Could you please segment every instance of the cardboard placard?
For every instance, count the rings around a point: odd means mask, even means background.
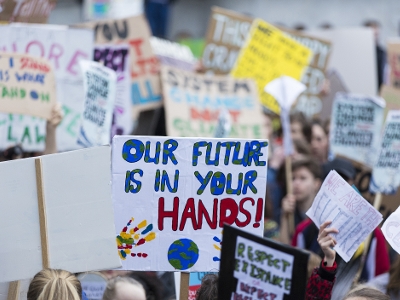
[[[330,227],[338,229],[339,233],[335,235],[337,243],[334,249],[341,257],[346,262],[348,262],[360,245],[375,228],[379,225],[383,218],[381,214],[352,187],[335,171],[331,171],[324,181],[319,192],[315,198],[311,207],[306,214],[315,224],[318,228],[326,221],[332,221]]]
[[[231,117],[231,124],[230,137],[235,138],[262,138],[266,136],[264,132],[264,127],[262,123],[262,108],[259,102],[255,85],[253,81],[246,79],[235,79],[225,76],[216,76],[210,77],[199,74],[187,72],[175,68],[167,67],[162,67],[162,74],[163,86],[165,101],[167,131],[168,135],[174,136],[213,137],[217,129],[218,119],[222,110],[227,110]]]
[[[397,41],[390,41],[388,42],[387,53],[387,60],[389,64],[390,68],[389,77],[389,86],[394,88],[396,89],[400,89],[400,40],[395,40]]]
[[[48,155],[41,157],[43,172],[42,180],[44,188],[43,192],[46,204],[47,230],[49,250],[50,268],[64,269],[74,273],[94,270],[115,268],[121,265],[116,251],[115,238],[115,230],[112,212],[110,166],[110,146],[104,146],[58,154]],[[31,278],[42,269],[41,239],[39,221],[39,212],[37,194],[35,159],[22,159],[14,161],[0,163],[0,187],[2,191],[2,200],[0,204],[0,224],[3,228],[0,237],[0,264],[2,268],[0,275],[0,282],[11,281]],[[30,232],[20,237],[16,236],[16,232],[26,232]],[[23,179],[23,188],[21,188],[21,174],[24,174]],[[21,250],[26,251],[30,255],[21,255]]]
[[[34,23],[47,23],[48,18],[51,12],[55,7],[57,0],[24,0],[20,1],[8,0],[4,0],[0,5],[0,21],[7,22]]]
[[[116,90],[117,76],[115,72],[99,63],[91,61],[81,61],[80,63],[84,76],[84,82],[85,98],[84,109],[81,120],[82,124],[78,138],[78,143],[86,147],[99,146],[109,144],[110,140],[111,126],[113,112],[116,95]]]
[[[400,117],[400,110],[395,111],[389,111],[387,116],[381,141],[381,146],[379,150],[379,155],[373,169],[370,185],[370,189],[372,193],[393,194],[395,193],[400,185]]]
[[[400,232],[399,228],[400,224],[400,208],[397,208],[395,212],[393,212],[385,222],[382,227],[382,231],[386,239],[390,245],[396,252],[400,254]]]
[[[144,16],[134,16],[129,18],[117,19],[111,19],[92,22],[78,25],[84,27],[94,29],[95,33],[95,41],[96,45],[111,44],[117,44],[121,43],[129,45],[130,66],[129,68],[131,79],[132,114],[135,119],[139,111],[147,110],[158,107],[162,105],[161,91],[161,87],[159,75],[159,62],[152,49],[150,42],[151,32],[148,24]]]
[[[50,119],[52,109],[56,102],[56,82],[52,66],[47,60],[24,54],[1,53],[0,58],[0,87],[1,91],[0,98],[0,111],[4,112],[30,115],[46,119]]]
[[[331,151],[336,155],[344,156],[371,167],[374,165],[380,145],[380,141],[381,127],[383,123],[383,115],[384,109],[380,104],[384,99],[351,94],[337,93],[333,106],[331,123],[330,128],[330,143]]]
[[[146,137],[134,136],[115,136],[113,140],[112,165],[114,211],[118,249],[123,265],[123,269],[136,270],[202,272],[218,270],[220,253],[221,231],[224,223],[232,224],[247,231],[263,235],[263,214],[267,161],[268,140],[248,140],[193,138]]]
[[[307,266],[309,254],[305,251],[288,246],[269,239],[258,237],[249,233],[239,230],[229,226],[224,226],[219,283],[219,295],[218,299],[222,300],[241,299],[264,299],[287,300],[304,299],[307,279]]]
[[[66,26],[46,25],[11,24],[11,25],[0,26],[0,35],[2,38],[0,41],[0,50],[19,53],[26,53],[38,57],[42,57],[48,60],[52,65],[55,73],[57,84],[57,101],[62,103],[64,115],[63,119],[57,130],[57,145],[58,151],[64,151],[78,149],[77,139],[80,127],[80,116],[83,110],[84,97],[83,82],[83,78],[79,66],[79,60],[84,59],[92,60],[93,54],[93,31],[82,29],[70,29]]]
[[[160,63],[169,66],[178,68],[183,70],[190,71],[194,71],[196,66],[197,60],[193,54],[188,46],[179,44],[171,41],[158,38],[153,36],[150,40],[152,48],[160,61]]]
[[[380,96],[385,100],[386,104],[385,110],[384,114],[385,118],[390,110],[400,110],[400,89],[395,88],[391,86],[383,85],[381,88]]]
[[[240,50],[244,45],[248,36],[253,20],[251,17],[229,10],[214,6],[212,9],[206,37],[206,44],[203,52],[202,59],[203,65],[206,71],[210,71],[216,74],[228,74],[233,67],[237,59]]]
[[[133,128],[131,104],[131,84],[129,68],[130,64],[129,63],[130,59],[129,54],[129,46],[122,44],[115,45],[109,44],[111,45],[96,45],[94,52],[94,60],[115,71],[117,75],[116,94],[114,106],[113,122],[112,123],[111,136],[117,135],[129,134],[132,132]]]
[[[301,80],[307,87],[306,91],[301,94],[296,104],[296,110],[305,114],[306,116],[311,117],[315,115],[319,115],[323,106],[321,94],[321,89],[325,80],[325,73],[332,47],[331,43],[327,41],[313,37],[297,31],[282,28],[282,31],[286,32],[289,36],[298,42],[312,50],[313,56],[308,67],[307,67]]]
[[[297,80],[301,79],[312,57],[312,51],[289,37],[284,33],[261,19],[256,19],[253,23],[248,40],[242,49],[234,67],[230,74],[235,78],[252,78],[256,81],[261,102],[264,105],[273,112],[279,114],[280,110],[279,105],[275,99],[264,91],[265,86],[274,79],[284,75],[292,77]]]

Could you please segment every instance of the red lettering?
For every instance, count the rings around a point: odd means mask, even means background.
[[[29,57],[22,57],[21,60],[21,69],[29,69],[38,70],[46,73],[50,71],[50,68],[46,64],[38,62],[33,59]]]
[[[135,52],[135,55],[140,57],[141,56],[142,56],[141,46],[143,42],[143,39],[138,39],[134,40],[130,40],[129,43],[131,45]]]
[[[230,198],[226,198],[221,200],[220,205],[220,215],[219,226],[222,228],[225,223],[229,225],[231,225],[235,222],[238,215],[238,206],[235,200]]]
[[[216,229],[217,227],[218,204],[218,199],[214,199],[213,206],[213,214],[212,212],[213,219],[211,220],[210,216],[205,207],[202,200],[199,200],[198,209],[198,218],[197,229],[202,229],[203,220],[203,216],[211,229]]]
[[[252,206],[256,205],[255,204],[255,200],[252,198],[248,197],[243,199],[239,202],[239,211],[246,217],[245,221],[241,222],[238,218],[236,219],[235,224],[239,227],[244,227],[248,225],[250,223],[251,219],[251,213],[247,210],[244,208],[244,204],[248,201],[250,201]]]
[[[181,222],[179,228],[180,231],[183,231],[185,227],[187,220],[187,219],[191,219],[193,228],[194,229],[196,230],[198,228],[196,218],[196,212],[195,208],[194,199],[193,198],[189,198],[185,206],[184,210],[182,214]]]
[[[158,212],[158,227],[161,232],[164,228],[164,218],[172,218],[172,230],[175,231],[178,229],[178,222],[179,202],[179,198],[175,197],[173,201],[173,210],[171,211],[165,211],[165,202],[164,197],[160,197],[159,199]]]

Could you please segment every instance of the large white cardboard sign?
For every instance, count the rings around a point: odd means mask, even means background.
[[[263,234],[263,212],[266,183],[268,140],[248,140],[228,139],[116,136],[113,139],[112,166],[113,188],[113,198],[118,249],[123,265],[123,269],[132,270],[177,271],[186,271],[190,272],[215,270],[219,269],[221,234],[223,225],[227,223],[259,235]]]
[[[84,74],[84,84],[85,96],[84,111],[82,115],[82,123],[78,139],[78,143],[86,147],[97,146],[109,144],[111,132],[111,125],[116,94],[116,90],[117,76],[115,72],[99,63],[90,61],[80,61],[81,67]]]
[[[400,209],[399,207],[396,211],[391,214],[385,222],[382,227],[382,231],[386,239],[391,246],[396,252],[400,254]]]
[[[110,159],[110,146],[103,146],[41,157],[43,170],[44,197],[46,205],[47,229],[50,267],[67,270],[74,273],[94,270],[115,268],[120,266],[120,261],[116,253],[115,234],[111,196]],[[0,282],[12,281],[31,278],[42,269],[42,258],[37,185],[36,179],[35,158],[0,163],[0,189],[2,193],[0,204],[0,263],[1,267]]]
[[[375,228],[379,225],[383,218],[381,214],[352,187],[335,171],[331,171],[326,178],[320,190],[314,200],[312,206],[306,213],[318,228],[326,221],[332,221],[330,227],[338,229],[339,233],[336,236],[337,244],[334,248],[344,261],[348,262],[360,245]]]
[[[57,146],[59,151],[64,151],[78,149],[77,139],[80,127],[80,116],[83,110],[84,96],[82,74],[79,67],[79,60],[84,59],[92,60],[93,56],[94,37],[92,30],[82,29],[71,29],[65,26],[45,25],[12,24],[8,25],[0,26],[0,50],[4,51],[20,53],[26,53],[38,57],[42,57],[48,60],[52,65],[55,73],[57,92],[57,101],[61,102],[63,106],[64,117],[62,122],[57,129]]]
[[[379,153],[379,156],[373,169],[370,185],[370,191],[374,193],[380,192],[386,194],[395,194],[400,184],[400,110],[396,111],[389,111],[387,116]]]
[[[336,155],[344,156],[371,167],[374,165],[378,153],[380,140],[381,128],[383,120],[385,101],[381,98],[341,93],[337,93],[333,104],[330,131],[330,144],[332,152]]]

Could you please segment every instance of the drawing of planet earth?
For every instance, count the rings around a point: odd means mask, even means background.
[[[168,252],[168,261],[175,269],[180,270],[185,270],[190,268],[195,265],[199,257],[199,250],[197,245],[192,240],[188,239],[180,239],[173,242],[170,246]]]

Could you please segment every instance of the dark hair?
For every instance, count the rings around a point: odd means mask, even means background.
[[[370,300],[390,300],[389,296],[384,294],[378,290],[366,286],[362,286],[362,285],[355,288],[349,292],[343,300],[345,300],[349,299],[353,297],[360,297]]]
[[[302,140],[293,140],[293,143],[296,150],[299,154],[303,154],[304,155],[309,156],[313,153],[312,152],[309,145],[306,141]]]
[[[2,154],[3,158],[3,160],[7,161],[15,159],[18,155],[22,157],[23,153],[24,155],[22,147],[19,145],[15,145],[15,146],[5,149]]]
[[[214,274],[208,274],[203,277],[201,285],[199,289],[197,290],[196,295],[196,300],[218,300],[218,276]]]
[[[323,123],[321,119],[315,118],[317,119],[313,119],[311,123],[311,130],[314,125],[319,126],[322,128],[326,135],[328,135],[327,128],[328,130],[327,126],[324,125],[327,125]]]
[[[312,158],[305,158],[307,159],[303,159],[293,162],[292,166],[292,170],[293,172],[298,169],[303,167],[307,169],[312,173],[315,178],[322,179],[322,172],[321,167],[316,161],[311,159]]]
[[[366,27],[372,27],[377,28],[381,27],[381,25],[379,21],[375,20],[371,20],[373,19],[369,20],[368,20],[363,23],[363,26]]]
[[[395,262],[391,267],[389,272],[390,276],[389,277],[389,281],[387,287],[387,293],[390,294],[394,294],[392,295],[398,296],[400,291],[400,256],[398,256]]]
[[[308,143],[312,142],[311,141],[311,134],[312,134],[310,122],[307,119],[302,112],[295,112],[291,114],[290,115],[290,123],[294,123],[297,122],[301,124],[302,126],[302,132]]]

